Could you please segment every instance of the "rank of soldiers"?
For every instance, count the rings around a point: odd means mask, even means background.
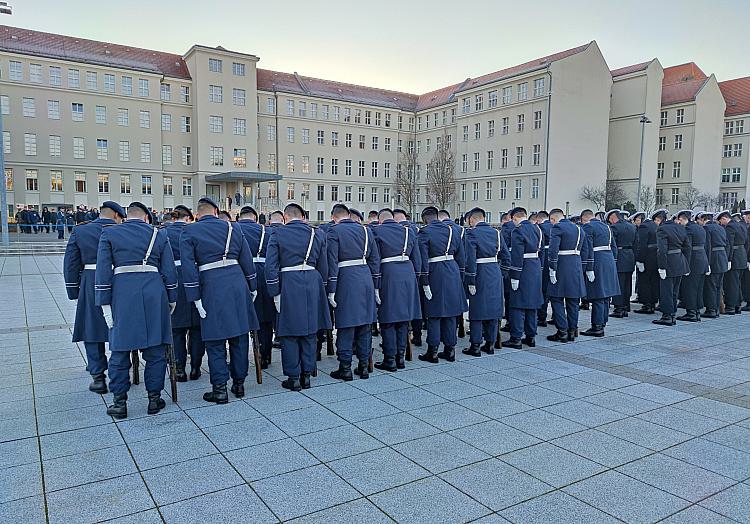
[[[426,351],[417,357],[425,362],[453,361],[467,310],[471,343],[463,352],[476,358],[501,347],[534,347],[538,325],[546,326],[550,304],[555,333],[546,338],[559,343],[574,341],[579,335],[579,309],[591,309],[591,326],[580,335],[602,337],[609,317],[629,317],[634,271],[639,309],[633,313],[662,313],[653,323],[673,327],[677,320],[695,322],[750,310],[750,209],[740,213],[680,211],[671,216],[663,208],[649,215],[616,210],[596,213],[589,209],[569,218],[559,208],[529,214],[520,206],[502,215],[499,229],[490,225],[482,208],[471,209],[458,224],[447,211],[430,206],[423,209],[419,227],[403,209],[371,210],[366,223],[361,211],[335,204],[329,222],[315,228],[308,223],[305,210],[295,202],[269,214],[268,224],[260,224],[255,209],[244,206],[236,223],[209,198],[201,198],[194,211],[178,205],[162,227],[156,227],[150,209],[136,201],[126,209],[112,201],[103,202],[98,218],[73,228],[63,261],[67,296],[77,302],[73,342],[84,342],[93,393],[114,393],[107,414],[119,419],[127,417],[127,395],[131,385],[130,370],[143,356],[149,415],[166,407],[161,396],[169,363],[174,401],[176,382],[199,379],[205,355],[212,389],[202,396],[208,402],[227,404],[229,391],[238,398],[244,397],[251,341],[258,383],[270,362],[275,339],[280,345],[285,388],[297,392],[311,387],[324,340],[332,349],[334,325],[338,367],[330,376],[345,381],[368,378],[372,368],[372,333],[381,335],[383,359],[373,367],[390,373],[405,368],[413,346],[422,346],[422,331],[426,328]],[[509,338],[501,342],[500,332],[510,332]],[[678,306],[687,312],[677,318]]]

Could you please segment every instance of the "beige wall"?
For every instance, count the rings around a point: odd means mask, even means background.
[[[750,114],[745,114],[725,118],[725,122],[731,122],[736,126],[737,122],[742,122],[743,133],[724,134],[723,139],[723,145],[732,147],[732,152],[730,157],[723,157],[723,147],[722,150],[721,167],[722,171],[729,170],[727,174],[729,178],[728,182],[720,182],[720,193],[730,199],[727,207],[731,206],[731,198],[735,192],[736,196],[738,202],[745,199],[746,203],[750,200],[750,194],[748,191],[748,169],[750,169]],[[740,179],[737,183],[732,178],[734,170],[740,169]],[[741,148],[741,153],[738,157],[735,148],[738,144]]]

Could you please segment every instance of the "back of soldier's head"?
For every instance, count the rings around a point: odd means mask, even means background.
[[[593,211],[589,209],[586,209],[581,212],[580,217],[581,220],[589,220],[594,217],[594,215]]]
[[[337,204],[333,207],[331,215],[334,220],[338,219],[339,220],[349,218],[350,214],[350,211],[348,207],[342,204]]]
[[[293,204],[288,204],[284,209],[284,215],[289,218],[294,219],[304,219],[304,212],[299,205]]]
[[[564,218],[564,213],[562,209],[558,208],[553,208],[549,213],[550,218],[554,218],[553,217],[557,220]]]
[[[146,211],[139,206],[132,205],[127,208],[127,214],[129,218],[146,218]]]
[[[277,210],[272,212],[269,215],[269,219],[270,223],[283,223],[284,216],[282,211]]]
[[[438,214],[438,219],[442,221],[443,220],[449,219],[451,218],[449,213],[445,210],[440,210]]]
[[[380,210],[377,216],[377,219],[381,222],[390,219],[394,219],[394,212],[387,208]]]

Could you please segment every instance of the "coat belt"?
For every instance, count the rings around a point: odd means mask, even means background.
[[[724,251],[726,250],[726,246],[722,246],[720,247],[714,247],[710,250],[713,252]]]
[[[657,246],[657,244],[647,244],[647,247],[650,248],[656,248]]]
[[[446,254],[448,255],[444,255],[428,258],[428,262],[430,263],[437,262],[441,262],[454,260],[454,256],[451,254]]]
[[[680,254],[682,253],[681,249],[672,249],[667,251],[667,254]]]
[[[746,247],[743,245],[736,245],[732,246],[733,251],[735,249],[743,249]]]
[[[575,255],[576,256],[580,256],[580,251],[575,249],[571,250],[560,250],[558,253],[559,256],[571,256]]]
[[[177,259],[179,260],[174,260],[174,263],[176,267],[180,267],[182,265],[181,260]]]
[[[701,251],[705,249],[705,246],[703,245],[700,245],[696,246],[692,246],[692,250],[695,251]]]
[[[205,264],[198,266],[199,271],[201,272],[219,268],[236,265],[239,263],[236,259],[223,259],[217,261]]]
[[[115,267],[114,270],[114,275],[125,273],[139,273],[158,272],[158,268],[155,266],[143,264],[139,264],[137,265],[130,265]]]
[[[523,256],[524,259],[534,259],[539,258],[539,254],[536,252],[532,252],[534,253],[524,253]]]
[[[355,266],[360,266],[365,265],[367,264],[366,260],[362,259],[353,259],[351,260],[341,261],[337,263],[338,268],[348,267]]]
[[[259,257],[254,257],[253,260],[254,263],[265,263],[267,258],[258,256]]]
[[[604,246],[597,246],[593,247],[593,251],[595,252],[604,251],[611,251],[611,247],[608,245]]]
[[[398,255],[396,256],[386,257],[381,259],[380,263],[383,264],[383,263],[400,262],[409,261],[410,259],[408,256],[404,255]]]
[[[83,269],[86,270],[96,270],[96,264],[85,264]]]
[[[283,267],[280,270],[280,272],[289,272],[304,271],[308,271],[315,270],[315,267],[307,264],[299,264],[299,265]]]
[[[484,257],[476,259],[476,264],[481,264],[496,263],[498,262],[497,257]]]

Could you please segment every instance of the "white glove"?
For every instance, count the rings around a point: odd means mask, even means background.
[[[335,293],[329,293],[328,296],[328,301],[331,306],[331,307],[336,308],[337,306],[337,304],[335,300]]]
[[[375,300],[377,305],[381,305],[381,299],[380,294],[378,289],[375,289]]]
[[[711,274],[711,268],[709,264],[707,272],[705,274],[706,276],[710,276]]]
[[[645,270],[645,264],[642,262],[636,262],[636,265],[638,272],[644,272]]]
[[[112,312],[111,305],[102,305],[101,307],[105,322],[108,328],[112,329],[114,324]]]
[[[202,301],[203,300],[199,299],[193,302],[196,308],[201,319],[205,319],[207,315],[207,313],[202,304]]]
[[[556,284],[557,283],[556,270],[550,268],[549,272],[550,280],[550,281],[552,284]]]
[[[595,280],[595,275],[594,271],[586,271],[586,276],[589,282],[594,282]]]
[[[511,287],[513,291],[517,291],[519,287],[520,281],[515,279],[511,279],[510,281],[511,283]]]
[[[175,303],[177,302],[170,302],[169,305],[170,311],[170,315],[172,315],[176,309],[177,304]]]
[[[684,274],[685,277],[688,277],[690,274],[690,272],[686,272],[688,273]]]
[[[273,297],[274,304],[276,309],[278,313],[280,313],[281,301],[281,296],[279,295],[277,295]]]
[[[732,263],[730,260],[728,263],[727,271],[731,271],[732,267]]]
[[[253,303],[256,300],[258,293],[257,289],[256,291],[251,291],[251,296]]]
[[[667,273],[666,269],[658,269],[658,272],[661,280],[666,279],[667,275]]]
[[[749,271],[750,269],[750,263],[749,261],[747,265],[748,269]]]
[[[476,286],[474,285],[468,285],[468,291],[469,295],[474,296],[476,293]]]
[[[431,289],[429,285],[425,285],[427,286],[423,286],[423,289],[425,297],[428,301],[432,299],[433,295]]]

